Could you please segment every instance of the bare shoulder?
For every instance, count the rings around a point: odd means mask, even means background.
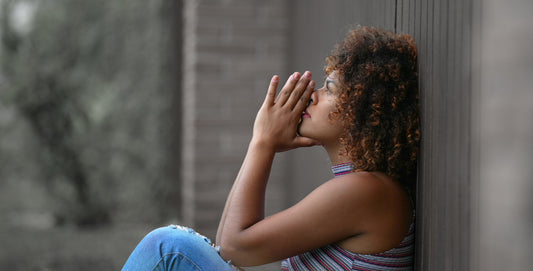
[[[378,172],[358,172],[340,176],[329,181],[323,185],[325,190],[334,191],[344,204],[350,205],[351,213],[349,217],[353,226],[358,230],[357,234],[349,237],[339,242],[340,246],[350,251],[358,253],[370,253],[381,252],[393,247],[399,243],[405,235],[411,222],[412,216],[412,209],[408,196],[406,192],[397,181],[382,173]]]
[[[336,195],[345,195],[355,203],[365,203],[365,207],[378,207],[386,200],[388,195],[391,191],[391,185],[393,181],[385,178],[381,178],[370,172],[355,172],[341,176],[340,176],[330,180],[322,185],[321,189],[329,190],[337,192]]]
[[[308,202],[314,205],[329,209],[330,211],[343,216],[343,224],[348,225],[352,225],[352,235],[360,235],[372,230],[376,224],[381,220],[382,216],[386,215],[395,198],[394,194],[394,184],[385,178],[381,178],[370,172],[356,172],[337,177],[330,180],[321,185],[305,198],[303,202]]]

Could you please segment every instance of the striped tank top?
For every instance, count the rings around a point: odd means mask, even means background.
[[[414,218],[407,234],[400,244],[396,247],[385,252],[374,254],[359,254],[348,251],[335,244],[332,244],[283,260],[281,267],[281,271],[320,270],[343,270],[374,271],[400,271],[413,270],[414,240]],[[332,168],[335,177],[350,173],[353,167],[352,163],[334,165]]]

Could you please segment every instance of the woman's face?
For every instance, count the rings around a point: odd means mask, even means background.
[[[302,119],[298,131],[301,136],[309,137],[320,141],[323,145],[330,144],[336,144],[342,131],[342,124],[340,120],[329,117],[330,113],[336,111],[336,96],[338,92],[338,88],[339,84],[336,72],[332,72],[326,79],[323,87],[314,91],[311,97],[310,102],[304,113],[302,115]]]

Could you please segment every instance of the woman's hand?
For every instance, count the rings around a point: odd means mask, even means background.
[[[302,76],[297,72],[290,76],[277,98],[276,93],[279,81],[279,76],[274,76],[270,83],[265,100],[256,117],[254,125],[252,143],[259,144],[265,147],[272,149],[276,152],[281,152],[300,147],[306,147],[321,144],[313,139],[297,135],[297,128],[302,113],[305,109],[315,86],[315,82],[311,78],[311,73],[307,70]]]

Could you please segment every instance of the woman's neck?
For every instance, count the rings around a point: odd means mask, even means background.
[[[327,152],[331,162],[333,166],[334,165],[351,162],[349,158],[345,156],[340,154],[341,152],[341,147],[339,143],[335,143],[337,144],[327,145],[323,145],[324,148]]]

